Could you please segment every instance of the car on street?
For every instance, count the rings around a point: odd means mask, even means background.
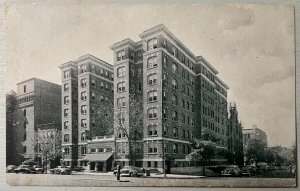
[[[258,163],[257,164],[257,170],[261,172],[265,172],[269,170],[270,168],[270,166],[265,162],[260,162]]]
[[[14,170],[15,173],[23,173],[30,174],[28,173],[32,174],[36,174],[37,173],[36,169],[32,166],[28,165],[21,165],[16,168]]]
[[[15,171],[13,170],[17,168],[17,166],[13,165],[8,165],[6,169],[6,173],[11,173]]]
[[[43,167],[42,167],[38,165],[33,165],[33,169],[34,167],[37,172],[37,173],[41,173],[39,174],[44,173],[44,171]]]
[[[71,171],[81,172],[85,170],[82,166],[73,166],[75,167],[71,167]]]
[[[230,166],[226,166],[226,168],[222,171],[221,172],[221,176],[241,176],[242,174],[242,172],[238,165],[228,165]]]
[[[241,171],[242,169],[242,175],[245,176],[252,176],[256,174],[256,168],[253,166],[248,165],[243,167],[242,167]]]
[[[143,169],[137,168],[139,167],[131,166],[124,166],[120,171],[121,176],[123,175],[133,177],[143,176],[144,174],[144,173]]]
[[[67,166],[57,166],[56,168],[52,169],[50,169],[50,173],[53,174],[69,175],[71,174],[71,169]]]

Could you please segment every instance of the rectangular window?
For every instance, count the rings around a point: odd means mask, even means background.
[[[87,112],[87,106],[86,105],[82,105],[81,108],[81,114],[86,114]]]
[[[148,109],[148,118],[150,119],[157,118],[157,112],[158,112],[157,108],[152,108]]]
[[[173,61],[172,66],[172,72],[177,74],[178,72],[178,68],[177,63],[176,65]]]
[[[64,117],[68,117],[69,111],[69,109],[64,109]]]
[[[117,70],[117,75],[118,77],[122,77],[125,76],[125,66],[121,67],[120,66]]]
[[[118,92],[122,92],[125,91],[125,82],[120,82],[117,84],[117,88]]]
[[[178,55],[178,52],[176,47],[172,47],[172,55],[176,57],[177,59]]]
[[[24,109],[23,112],[24,117],[26,117],[26,109]]]
[[[178,89],[178,84],[177,80],[173,79],[172,80],[172,85],[173,89]]]
[[[82,92],[81,93],[81,100],[86,100],[87,99],[87,95],[86,91]]]
[[[147,50],[151,50],[157,48],[157,39],[155,38],[151,39],[147,42]]]
[[[91,85],[94,87],[95,85],[95,79],[92,79]]]
[[[178,112],[177,111],[173,111],[173,116],[172,117],[173,121],[178,121]]]
[[[64,91],[68,91],[69,89],[69,83],[65,83],[64,86]]]
[[[81,87],[83,88],[87,86],[87,80],[88,79],[84,78],[82,79],[81,80]]]
[[[178,144],[173,144],[173,152],[174,154],[178,153]]]
[[[117,55],[117,61],[120,61],[125,59],[125,50],[122,50],[118,52]]]
[[[24,92],[25,94],[26,92],[26,86],[25,84],[23,88]]]
[[[152,91],[148,92],[148,101],[151,102],[157,101],[157,91],[155,90],[156,91]]]
[[[81,154],[84,154],[82,155],[86,154],[87,149],[85,148],[87,147],[83,146],[81,148]]]
[[[157,74],[150,74],[148,77],[148,85],[152,85],[157,84]]]
[[[148,58],[147,63],[148,70],[149,69],[156,67],[157,67],[158,59],[157,61],[157,56],[155,56]]]
[[[68,104],[69,102],[69,96],[65,96],[64,99],[64,104]]]
[[[69,134],[65,134],[64,137],[64,142],[67,142],[65,143],[69,142]]]
[[[64,79],[68,79],[70,74],[69,71],[70,70],[66,70],[65,72],[64,70]]]
[[[65,121],[64,124],[64,129],[68,129],[69,125],[69,121]]]
[[[86,64],[82,64],[80,67],[80,73],[85,73],[87,70]]]
[[[179,128],[175,127],[173,129],[173,135],[176,139],[178,136],[178,129]]]
[[[157,125],[155,124],[153,125],[149,125],[148,128],[149,136],[157,136]]]

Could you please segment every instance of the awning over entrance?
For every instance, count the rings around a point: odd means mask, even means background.
[[[98,153],[90,154],[86,154],[86,156],[81,160],[88,161],[106,161],[114,154],[110,152],[105,152],[103,153]]]

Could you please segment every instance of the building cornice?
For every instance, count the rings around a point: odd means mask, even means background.
[[[79,64],[79,63],[90,59],[91,60],[98,64],[99,65],[103,66],[111,70],[112,72],[113,70],[113,65],[110,64],[92,55],[88,54],[87,54],[85,55],[84,55],[80,57],[73,62],[75,62]]]
[[[201,56],[197,56],[197,60],[196,58],[197,63],[201,63],[207,67],[216,75],[220,72],[216,71],[218,70],[214,68],[205,58]]]
[[[191,57],[195,59],[196,57],[179,39],[166,27],[162,24],[160,24],[156,26],[145,31],[141,34],[138,36],[142,39],[143,39],[154,34],[161,32],[165,33],[173,42],[182,49]]]
[[[74,61],[70,61],[65,63],[64,63],[59,66],[60,69],[63,69],[68,67],[72,67],[77,69],[77,63],[73,62]]]
[[[113,51],[117,50],[125,46],[129,46],[133,48],[134,49],[136,48],[136,44],[132,39],[128,38],[126,39],[125,39],[116,43],[115,43],[111,46],[110,47]]]
[[[216,77],[216,81],[223,87],[227,90],[229,89],[229,86],[226,85],[225,82],[223,82],[217,75]]]

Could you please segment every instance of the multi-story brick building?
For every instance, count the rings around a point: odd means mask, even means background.
[[[229,112],[230,114],[228,121],[228,143],[229,159],[229,163],[234,164],[236,164],[240,166],[243,166],[244,162],[243,140],[242,128],[243,129],[241,122],[240,123],[238,117],[238,113],[235,102],[234,104],[230,104]]]
[[[267,136],[265,132],[257,127],[257,125],[253,125],[253,127],[249,129],[244,129],[242,130],[243,136],[243,143],[245,148],[248,145],[249,141],[255,139],[260,140],[265,147],[267,147]]]
[[[127,39],[116,43],[110,47],[114,52],[114,60],[115,92],[114,96],[115,104],[115,108],[124,107],[125,112],[119,109],[115,109],[115,117],[121,112],[122,119],[129,132],[134,132],[140,135],[135,141],[140,143],[141,148],[136,149],[135,165],[147,167],[163,168],[163,157],[166,152],[166,163],[167,167],[187,164],[185,156],[190,152],[192,139],[201,139],[204,132],[214,134],[217,138],[218,147],[227,148],[227,94],[228,86],[215,75],[219,72],[201,56],[196,56],[183,44],[163,25],[158,25],[140,34],[141,41],[137,42]],[[119,130],[119,124],[115,120],[114,125],[116,140],[116,161],[121,161],[125,164],[128,164],[129,145],[127,136]],[[130,107],[133,103],[139,103],[134,108],[138,110],[142,108],[142,121],[141,128],[134,129],[131,125],[136,119],[137,115],[129,115],[135,110]]]
[[[60,129],[61,119],[61,101],[61,89],[60,85],[49,82],[35,78],[32,78],[25,81],[21,82],[17,84],[17,104],[15,112],[14,119],[13,128],[14,140],[16,147],[12,148],[11,152],[15,152],[19,159],[17,159],[18,163],[25,159],[33,159],[39,156],[37,151],[38,145],[35,136],[39,129],[42,124],[53,124],[56,129]]]
[[[103,161],[95,161],[88,157],[90,153],[93,153],[94,148],[87,148],[88,140],[92,140],[94,137],[112,135],[113,133],[113,79],[113,67],[109,64],[91,55],[84,55],[76,60],[62,64],[60,68],[62,72],[62,139],[62,145],[64,149],[64,154],[63,159],[65,164],[73,166],[75,165],[88,166],[89,170],[94,170],[95,166],[95,162],[105,162]],[[101,155],[100,148],[99,150],[99,156]],[[111,150],[107,149],[108,151],[112,152]]]

